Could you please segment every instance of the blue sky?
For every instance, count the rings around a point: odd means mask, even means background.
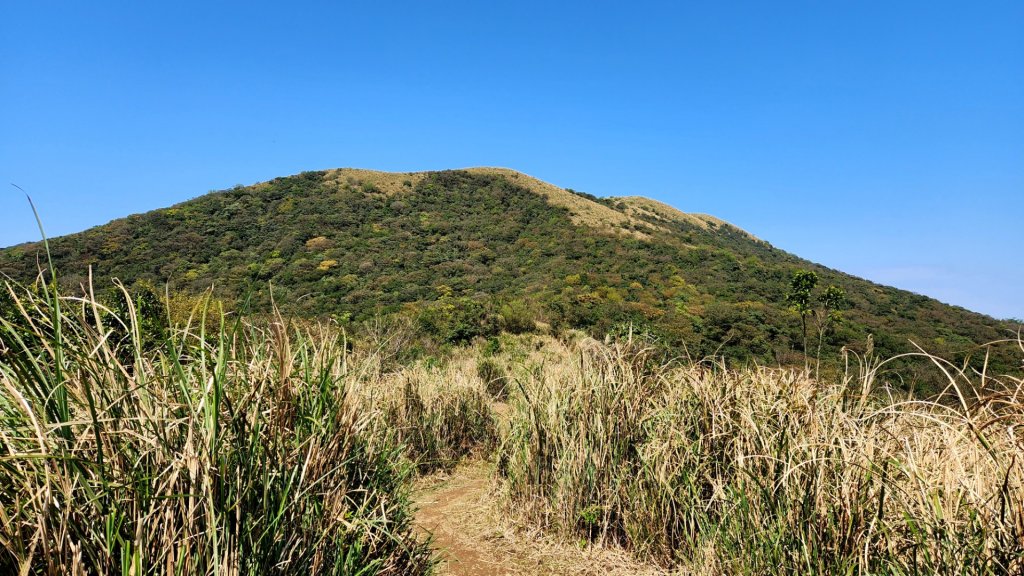
[[[51,236],[74,232],[126,214],[158,208],[217,189],[307,170],[349,166],[405,171],[485,165],[509,166],[557,184],[603,196],[640,194],[728,220],[782,248],[834,268],[1001,317],[1024,317],[1024,241],[1024,2],[413,2],[259,3],[19,2],[0,0],[0,246],[38,238],[34,222],[16,183],[34,196]]]

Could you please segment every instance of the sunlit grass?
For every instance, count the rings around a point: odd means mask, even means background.
[[[818,382],[802,371],[772,369],[727,370],[716,364],[685,365],[658,363],[646,350],[627,345],[605,347],[592,341],[586,346],[574,345],[522,372],[510,430],[499,451],[499,472],[504,481],[511,511],[528,523],[577,538],[624,546],[643,559],[700,573],[935,574],[1004,574],[1024,571],[1024,389],[1020,380],[973,376],[928,357],[949,372],[951,397],[934,402],[894,398],[875,380],[878,363],[869,359],[844,382]]]
[[[118,315],[91,296],[62,297],[42,283],[30,289],[6,284],[0,334],[0,574],[424,574],[434,565],[429,545],[414,535],[409,493],[414,474],[454,468],[466,457],[493,458],[508,514],[529,526],[583,542],[623,548],[639,559],[687,573],[1004,574],[1024,571],[1024,384],[1018,379],[970,373],[922,353],[951,382],[944,398],[926,401],[897,396],[880,381],[880,361],[851,355],[846,379],[820,382],[803,371],[761,368],[729,370],[718,364],[666,362],[633,342],[603,344],[585,337],[513,336],[414,362],[398,362],[402,324],[374,326],[352,351],[347,334],[330,325],[273,318],[241,319],[200,300],[190,316],[175,312],[165,333],[148,330],[136,299],[123,292]]]
[[[57,298],[48,291],[23,290],[5,285],[16,311],[0,321],[0,574],[425,574],[431,564],[429,548],[413,536],[407,482],[414,469],[394,431],[378,413],[362,404],[356,391],[366,381],[366,359],[350,355],[339,336],[324,328],[288,329],[279,322],[250,324],[203,308],[190,323],[171,331],[165,342],[144,342],[135,313],[119,319],[92,299]]]

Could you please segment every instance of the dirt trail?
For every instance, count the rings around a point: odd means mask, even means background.
[[[435,548],[439,551],[443,562],[440,573],[456,576],[473,576],[515,574],[508,566],[509,561],[496,551],[485,535],[479,533],[489,511],[485,500],[491,488],[486,466],[480,464],[459,467],[449,477],[435,477],[425,480],[417,499],[416,523],[421,530],[433,534]]]
[[[451,576],[532,576],[536,575],[615,576],[630,574],[664,574],[654,569],[631,562],[622,552],[594,547],[583,548],[523,533],[502,516],[498,496],[493,493],[493,469],[489,464],[477,461],[464,464],[447,476],[434,476],[421,480],[416,491],[416,523],[421,532],[433,534],[433,544],[443,561],[437,574]]]

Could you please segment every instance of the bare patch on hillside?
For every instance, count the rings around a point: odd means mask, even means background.
[[[725,221],[711,215],[696,213],[685,213],[667,204],[649,198],[638,196],[629,196],[614,199],[626,205],[626,212],[631,216],[638,217],[645,216],[656,220],[684,222],[698,226],[705,229],[713,229],[723,226],[729,226],[741,232],[753,240],[760,240],[747,232]]]
[[[635,224],[639,223],[625,214],[546,182],[511,169],[491,167],[476,167],[466,169],[468,173],[480,174],[501,175],[513,183],[546,197],[550,204],[568,209],[574,223],[617,233],[631,235],[643,239],[649,236],[642,232],[630,229]]]
[[[351,168],[327,170],[324,181],[334,183],[340,186],[349,185],[357,187],[363,187],[367,189],[388,195],[393,195],[413,190],[417,184],[426,177],[427,172],[412,172],[408,173],[379,171]]]

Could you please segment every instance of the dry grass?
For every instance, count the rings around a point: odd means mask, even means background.
[[[464,458],[471,456],[483,456],[494,448],[497,438],[497,428],[486,386],[473,371],[474,361],[464,354],[457,354],[440,366],[429,366],[421,362],[373,380],[360,391],[364,405],[373,407],[395,432],[395,437],[405,448],[407,457],[413,461],[421,474],[441,470],[450,470]]]
[[[485,392],[443,386],[429,393],[396,388],[380,374],[377,353],[350,355],[342,334],[316,323],[290,328],[282,321],[248,323],[201,308],[190,322],[171,331],[166,341],[148,342],[129,299],[129,315],[119,319],[95,300],[55,296],[49,289],[24,290],[8,285],[16,310],[0,318],[0,562],[1,574],[47,575],[164,574],[424,574],[432,565],[430,548],[413,533],[409,494],[411,479],[424,454],[452,458],[469,449],[466,407],[478,407]],[[394,416],[413,403],[419,410],[396,422]],[[412,438],[430,439],[426,453]],[[489,426],[486,410],[476,422]]]
[[[628,225],[643,223],[631,219],[627,215],[543,181],[507,168],[479,167],[466,169],[467,172],[478,174],[499,175],[504,177],[512,183],[525,188],[539,195],[547,197],[550,204],[568,209],[572,220],[576,225],[584,225],[611,233],[631,235],[643,239],[648,237],[645,233],[624,228]]]
[[[751,239],[759,241],[756,237],[716,217],[710,215],[697,213],[685,213],[669,205],[649,198],[638,196],[615,197],[614,201],[620,201],[627,206],[626,212],[631,216],[638,217],[643,216],[652,217],[657,220],[683,222],[695,225],[701,228],[708,229],[712,226],[718,227],[723,226],[730,226],[737,229]]]
[[[604,344],[585,337],[501,336],[500,345],[458,350],[449,357],[402,366],[394,363],[398,338],[380,330],[352,354],[342,333],[324,325],[242,321],[202,307],[160,341],[149,341],[129,298],[127,316],[120,319],[91,298],[58,297],[46,285],[27,290],[6,286],[16,306],[0,319],[0,574],[421,574],[432,569],[432,553],[413,530],[410,490],[416,472],[452,472],[420,494],[426,512],[456,528],[448,540],[474,554],[482,571],[497,564],[508,574],[757,573],[1017,574],[1024,571],[1024,382],[965,373],[939,359],[921,355],[950,377],[948,396],[933,403],[896,397],[876,378],[880,362],[851,356],[852,370],[844,381],[822,383],[801,372],[761,368],[733,372],[714,364],[665,363],[633,343]],[[491,456],[494,464],[457,468],[461,460]],[[495,401],[494,375],[500,375],[508,404]]]
[[[547,356],[519,373],[520,394],[513,402],[510,432],[500,448],[498,464],[512,512],[529,524],[574,538],[619,545],[641,558],[694,573],[1020,573],[1024,568],[1024,442],[1024,390],[1019,380],[987,381],[979,399],[954,394],[948,402],[897,400],[875,382],[872,369],[841,383],[817,382],[802,372],[762,369],[734,372],[715,366],[658,364],[643,350],[585,342]],[[968,375],[949,371],[959,390],[967,390]]]
[[[389,196],[409,192],[421,181],[426,177],[427,172],[412,172],[408,173],[396,172],[387,172],[371,170],[350,168],[328,170],[325,178],[325,182],[333,182],[338,186],[367,184],[374,187],[378,192]]]

